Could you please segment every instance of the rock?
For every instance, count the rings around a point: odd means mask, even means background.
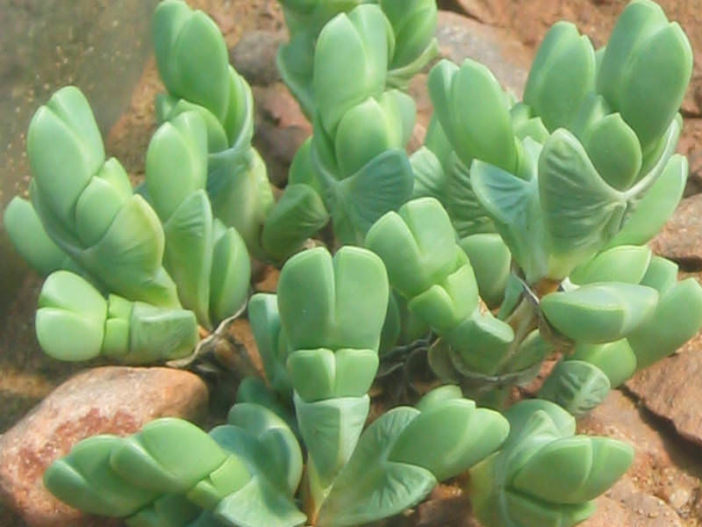
[[[188,372],[165,368],[102,367],[83,372],[71,378],[53,391],[30,413],[0,438],[0,498],[32,527],[69,527],[106,526],[111,524],[103,520],[94,520],[58,501],[43,486],[42,479],[44,471],[53,461],[69,452],[73,445],[84,438],[98,434],[113,434],[124,436],[135,432],[148,422],[159,417],[172,416],[198,421],[205,414],[208,398],[207,388],[200,378]]]
[[[684,123],[683,130],[677,150],[688,158],[689,166],[689,174],[684,196],[688,196],[702,192],[702,119],[698,118],[685,118]]]
[[[658,235],[649,243],[655,253],[680,263],[688,267],[699,268],[702,264],[702,195],[697,194],[682,200],[675,212]]]
[[[702,335],[697,335],[676,354],[665,359],[640,372],[625,384],[642,402],[653,413],[670,421],[681,436],[690,441],[702,445],[702,407],[699,403],[702,399],[702,383],[689,381],[702,377]]]
[[[265,30],[254,30],[243,35],[239,41],[230,52],[230,60],[235,69],[252,85],[265,86],[273,83],[280,79],[276,64],[276,56],[278,48],[286,39],[285,33]]]
[[[442,54],[447,58],[459,64],[468,57],[486,65],[505,88],[520,98],[525,84],[532,57],[532,53],[508,31],[482,24],[476,21],[452,12],[440,11],[439,16],[437,35]]]
[[[504,21],[505,14],[500,3],[488,0],[454,0],[456,7],[462,10],[467,16],[476,20],[482,23],[493,25],[501,25]]]
[[[682,525],[679,519],[687,517],[700,506],[700,493],[702,489],[702,482],[692,475],[702,470],[702,450],[691,448],[663,426],[639,410],[633,401],[618,390],[613,390],[601,405],[578,422],[578,433],[611,437],[631,444],[637,450],[634,462],[627,474],[604,496],[598,499],[598,506],[602,509],[583,526],[588,527],[621,526],[662,527]]]
[[[681,519],[663,500],[638,490],[630,478],[624,477],[604,496],[597,500],[598,509],[590,519],[581,524],[581,527],[605,527],[620,526],[653,527],[684,527]]]
[[[264,87],[254,86],[253,91],[256,107],[256,121],[254,145],[259,151],[267,164],[269,178],[274,185],[281,187],[285,185],[290,165],[295,154],[305,140],[312,132],[312,127],[305,117],[296,101],[281,81],[270,86]]]

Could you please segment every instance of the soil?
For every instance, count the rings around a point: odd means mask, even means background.
[[[58,384],[75,372],[98,364],[64,365],[46,357],[39,348],[34,335],[33,320],[41,279],[20,262],[19,258],[8,246],[5,232],[0,228],[0,247],[3,253],[3,262],[0,266],[0,422],[0,433],[8,429]],[[550,24],[561,18],[572,20],[598,43],[602,43],[611,29],[614,18],[627,2],[622,0],[441,0],[441,6],[506,29],[533,51]],[[107,114],[100,118],[104,130],[109,130],[106,139],[107,152],[119,159],[136,182],[142,178],[146,146],[155,126],[153,98],[161,89],[153,58],[138,53],[130,59],[142,73],[124,77],[123,93],[110,96],[124,99],[121,103],[112,105],[120,110],[114,115]],[[191,5],[209,13],[219,25],[230,48],[246,33],[255,30],[281,30],[282,18],[278,3],[274,0],[188,0]],[[0,166],[5,183],[0,187],[0,205],[5,206],[11,195],[26,191],[28,168],[23,154],[24,131],[32,110],[51,93],[42,83],[37,90],[18,83],[22,119],[14,120],[8,138],[0,137],[0,146],[7,144]],[[456,485],[439,487],[422,507],[388,524],[395,526],[425,526],[465,527],[472,524],[465,519],[469,506]],[[696,166],[702,170],[702,124],[700,108],[702,92],[692,93],[685,102],[686,130],[680,149],[689,154],[694,176]],[[696,18],[685,20],[686,27],[696,28],[692,39],[700,51],[702,43],[702,0],[662,0],[673,19],[680,8],[686,13],[694,12]],[[0,49],[4,49],[2,33],[10,7],[26,6],[26,18],[35,21],[43,16],[38,1],[0,0]],[[674,443],[680,440],[666,423],[645,416],[649,424]],[[0,505],[0,527],[19,527],[25,525]],[[680,458],[682,463],[701,453],[686,442],[682,448],[690,456]],[[690,192],[702,191],[702,177],[692,177]],[[6,122],[15,109],[0,105],[0,113]],[[657,473],[636,473],[636,479],[651,481]],[[700,524],[694,511],[685,526],[692,527]],[[155,1],[140,3],[139,12],[148,12]],[[100,23],[110,27],[116,20],[94,17]],[[4,85],[3,63],[0,58],[0,85]],[[139,50],[148,49],[140,40],[134,43]],[[64,59],[52,57],[59,69]],[[103,0],[95,4],[104,7],[108,3]],[[97,77],[96,83],[101,87],[104,81]],[[78,36],[85,28],[77,27]],[[23,35],[16,33],[14,38],[21,39]]]

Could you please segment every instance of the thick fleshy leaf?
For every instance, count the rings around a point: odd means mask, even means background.
[[[260,246],[261,229],[268,213],[275,203],[263,160],[255,149],[250,148],[243,150],[235,150],[231,149],[209,157],[207,189],[213,209],[214,216],[228,227],[234,227],[244,240],[252,257],[264,259],[265,255]]]
[[[548,257],[543,246],[545,236],[542,212],[540,208],[537,180],[526,181],[491,165],[476,160],[472,165],[471,174],[473,189],[481,204],[488,212],[495,222],[498,231],[516,261],[525,272],[527,281],[531,283],[547,275]]]
[[[440,161],[436,155],[428,148],[425,145],[411,155],[410,161],[415,178],[414,181],[412,197],[414,199],[426,197],[432,197],[443,203],[446,197],[447,178]]]
[[[389,291],[385,269],[381,260],[374,254],[364,249],[352,247],[344,247],[333,257],[323,248],[309,250],[292,257],[282,270],[278,286],[278,303],[281,321],[292,349],[313,349],[322,347],[334,350],[340,348],[377,349],[381,330],[387,306]]]
[[[95,288],[82,278],[67,271],[58,271],[51,274],[44,283],[39,297],[35,325],[37,337],[40,345],[47,354],[60,360],[79,361],[91,359],[100,354],[105,333],[105,321],[107,317],[107,302]]]
[[[361,103],[356,105],[347,111],[341,119],[334,139],[336,158],[343,177],[353,174],[362,168],[376,156],[389,149],[404,147],[404,138],[402,120],[396,105],[381,104],[380,100],[370,97]],[[414,106],[414,102],[406,95],[399,92],[386,92],[385,97],[389,93],[397,93],[396,97],[408,98],[410,106]]]
[[[545,144],[539,160],[539,193],[544,223],[551,249],[550,278],[561,278],[568,275],[574,267],[601,249],[619,230],[626,205],[624,195],[612,188],[602,179],[593,166],[579,141],[568,131],[561,129],[555,132]]]
[[[419,412],[413,408],[401,407],[390,411],[374,422],[364,433],[352,457],[337,478],[328,497],[322,506],[317,524],[321,527],[352,526],[366,523],[396,514],[417,503],[427,495],[437,483],[436,478],[427,470],[418,466],[390,461],[388,457],[398,438],[412,421],[418,416]]]
[[[336,198],[331,209],[336,235],[344,242],[350,244],[361,243],[370,227],[387,212],[396,210],[411,197],[414,177],[405,151],[393,149],[387,150],[373,159],[358,172],[340,183],[336,190]]]
[[[461,160],[468,166],[474,158],[494,165],[511,172],[516,169],[517,154],[510,116],[505,95],[496,79],[486,67],[467,58],[460,68],[456,70],[441,63],[431,71],[429,82],[429,90],[442,126]]]
[[[474,235],[461,239],[459,244],[468,257],[475,274],[481,298],[492,308],[498,306],[502,301],[510,272],[511,264],[511,254],[501,237],[496,234],[487,233]]]
[[[342,397],[359,397],[368,392],[378,369],[378,353],[373,350],[349,349],[342,349],[335,352],[323,349],[297,350],[288,357],[287,365],[292,383],[300,397],[307,402]]]
[[[607,438],[580,436],[555,440],[532,456],[513,478],[512,485],[521,492],[549,501],[560,504],[576,504],[594,499],[613,485],[629,467],[633,460],[634,450],[630,445]]]
[[[628,244],[642,244],[648,242],[663,226],[670,217],[682,197],[689,170],[687,159],[680,155],[674,155],[667,163],[659,178],[636,205],[633,212],[626,220],[623,227],[615,237],[609,242],[608,246]]]
[[[199,339],[197,319],[192,311],[177,309],[157,307],[139,302],[135,302],[130,321],[130,354],[123,360],[135,363],[147,363],[162,360],[170,360],[184,357],[192,353]]]
[[[227,111],[229,92],[229,77],[228,55],[226,45],[216,24],[203,11],[192,11],[184,2],[169,0],[160,4],[155,12],[152,23],[152,31],[157,62],[160,74],[170,93],[203,106],[212,112],[218,119],[223,120]]]
[[[524,102],[531,106],[549,130],[566,127],[571,123],[583,100],[594,89],[595,79],[595,56],[593,47],[588,37],[580,35],[577,29],[572,23],[558,22],[551,27],[540,45],[530,71],[524,94]]]
[[[267,378],[273,388],[282,393],[288,393],[291,387],[286,366],[286,357],[280,352],[287,352],[286,346],[281,346],[281,326],[276,295],[259,293],[252,296],[248,306],[248,315],[251,326],[263,363]]]
[[[289,184],[281,197],[266,218],[262,233],[262,245],[267,254],[276,261],[282,261],[300,249],[304,242],[323,228],[329,220],[329,214],[320,196],[311,186],[304,184]]]
[[[444,201],[454,227],[461,238],[480,233],[495,232],[495,227],[489,213],[479,200],[473,187],[472,170],[470,170],[460,161],[455,153],[451,153],[445,163],[447,167],[447,174],[446,197]]]
[[[313,87],[316,106],[324,126],[328,133],[334,134],[342,117],[349,109],[371,96],[379,96],[382,91],[388,62],[388,29],[387,22],[381,11],[377,6],[366,5],[358,7],[348,14],[340,14],[329,22],[320,33],[315,50]],[[338,61],[340,49],[344,52],[345,61]]]
[[[702,288],[694,278],[688,278],[662,293],[649,323],[639,327],[627,338],[636,356],[638,369],[644,368],[672,353],[697,333],[702,325]]]
[[[293,500],[277,492],[270,487],[256,479],[253,479],[239,491],[229,495],[220,501],[214,512],[214,518],[218,519],[226,525],[235,525],[239,527],[258,527],[263,525],[273,527],[293,527],[305,524],[306,516],[296,506]],[[211,525],[207,522],[203,527]]]
[[[302,453],[299,444],[292,431],[283,420],[270,410],[257,404],[237,403],[228,414],[228,424],[214,428],[210,434],[223,449],[240,457],[247,466],[251,473],[265,481],[266,485],[276,489],[287,497],[293,497],[301,479],[303,467]]]
[[[624,190],[630,187],[635,181],[641,170],[643,159],[638,137],[622,118],[619,114],[611,114],[596,122],[584,132],[584,145],[588,155],[598,173],[608,184],[617,189]]]
[[[134,195],[125,204],[99,242],[82,252],[77,260],[89,270],[101,278],[112,291],[132,300],[140,300],[158,305],[177,306],[178,302],[175,296],[175,286],[161,266],[161,259],[164,249],[164,234],[158,218],[153,210],[140,196]]]
[[[63,502],[88,513],[114,517],[122,517],[132,515],[158,497],[157,493],[138,485],[132,485],[113,469],[110,462],[113,452],[123,446],[125,439],[113,436],[93,436],[78,443],[67,456],[56,461],[46,470],[43,481],[46,488]]]
[[[212,258],[212,265],[209,280],[210,297],[209,301],[210,317],[214,324],[237,314],[245,305],[248,297],[251,275],[251,261],[244,241],[235,229],[230,228],[221,230],[216,238]]]
[[[380,0],[380,6],[393,28],[396,43],[391,63],[390,68],[395,69],[408,64],[423,54],[432,41],[436,30],[438,14],[436,2],[432,0]]]
[[[411,298],[426,290],[436,282],[441,280],[455,269],[456,257],[455,235],[448,216],[439,202],[431,198],[421,198],[407,203],[396,213],[388,213],[375,223],[366,236],[366,246],[380,256],[385,264],[392,286],[400,291],[404,296]]]
[[[68,226],[73,226],[73,211],[77,200],[92,176],[99,170],[104,160],[104,150],[100,133],[87,100],[76,87],[66,87],[56,92],[45,106],[40,107],[32,118],[27,135],[27,150],[33,177],[41,190],[42,197],[55,214]]]
[[[10,202],[4,211],[3,224],[14,246],[22,257],[40,274],[45,275],[63,268],[67,263],[68,256],[56,245],[46,232],[31,202],[16,196]]]
[[[596,345],[583,344],[581,343],[576,345],[574,353],[567,360],[582,361],[592,364],[601,370],[608,378],[612,388],[618,387],[631,377],[635,373],[637,366],[637,358],[626,339],[622,339],[611,343]]]
[[[370,406],[370,398],[366,395],[359,397],[338,398],[310,403],[304,402],[296,393],[294,400],[300,433],[307,447],[310,461],[315,466],[311,470],[308,464],[308,471],[314,470],[324,488],[331,483],[353,454],[367,417]]]
[[[388,457],[390,461],[423,467],[428,470],[440,481],[446,480],[463,472],[495,451],[508,435],[509,426],[506,420],[496,412],[484,409],[476,409],[473,401],[461,398],[446,401],[434,408],[424,411],[409,424],[395,443]],[[442,452],[439,457],[436,452]]]
[[[220,467],[227,459],[227,455],[211,437],[191,423],[176,418],[163,418],[148,423],[141,431],[114,448],[110,457],[110,465],[123,479],[137,487],[161,493],[183,493],[189,490],[198,482]]]
[[[684,32],[676,22],[665,26],[657,32],[641,42],[628,62],[621,79],[619,109],[622,116],[636,132],[644,149],[662,136],[678,112],[692,74],[693,60],[692,48]],[[666,83],[661,83],[659,79],[665,79]]]
[[[192,524],[202,512],[201,508],[188,501],[184,496],[178,495],[165,495],[139,511],[135,514],[125,519],[125,524],[129,527],[192,527]]]
[[[594,343],[611,342],[623,338],[643,324],[654,314],[659,296],[657,291],[649,287],[615,282],[616,283],[600,283],[587,285],[573,291],[553,293],[546,296],[541,300],[541,309],[547,320],[562,334],[577,342]]]
[[[539,397],[556,402],[576,417],[584,415],[600,404],[605,398],[612,387],[608,377],[600,368],[593,364],[579,360],[568,359],[559,363],[547,378],[539,392]]]
[[[167,222],[185,200],[197,191],[205,188],[207,173],[207,133],[204,121],[194,112],[187,112],[180,115],[173,120],[162,125],[156,132],[150,142],[146,159],[146,183],[150,198],[150,202],[163,222]]]
[[[604,251],[596,256],[591,260],[576,268],[570,275],[570,279],[573,283],[581,285],[599,282],[619,282],[637,284],[642,280],[648,268],[652,255],[651,250],[645,246],[621,245]]]
[[[213,265],[213,219],[210,203],[204,190],[200,189],[189,195],[164,223],[164,232],[166,239],[164,258],[164,266],[169,272],[176,283],[180,300],[184,307],[195,312],[200,322],[207,327],[212,327],[209,314],[210,292],[210,275]]]

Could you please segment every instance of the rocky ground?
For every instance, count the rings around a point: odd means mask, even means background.
[[[81,517],[46,496],[39,483],[44,468],[78,438],[99,431],[127,434],[157,416],[176,415],[202,421],[208,395],[202,383],[190,374],[159,369],[104,368],[81,374],[44,399],[56,386],[84,367],[66,367],[43,357],[33,335],[33,313],[40,284],[38,276],[23,270],[12,275],[12,299],[0,315],[0,432],[7,432],[0,437],[0,495],[6,503],[25,511],[25,521],[0,505],[0,527],[31,525],[80,526],[109,524]],[[702,340],[699,335],[676,354],[639,374],[579,424],[583,432],[606,435],[633,443],[638,453],[630,472],[605,496],[599,499],[599,510],[585,527],[694,527],[702,524]],[[487,64],[506,87],[520,94],[535,47],[551,23],[562,18],[572,20],[599,45],[606,39],[615,18],[627,2],[623,0],[444,0],[438,34],[443,54],[458,62],[468,55]],[[292,156],[311,129],[278,78],[273,62],[276,45],[285,37],[279,8],[275,0],[189,0],[190,4],[205,10],[217,21],[231,47],[233,63],[252,85],[257,105],[257,147],[267,161],[272,182],[282,185]],[[690,158],[691,174],[684,201],[659,237],[651,244],[656,252],[680,263],[681,274],[702,277],[702,0],[659,0],[671,17],[681,21],[696,49],[697,60],[693,84],[683,107],[686,123],[680,150]],[[152,98],[160,89],[153,60],[148,58],[124,111],[111,128],[107,140],[108,152],[118,157],[136,180],[142,177],[144,153],[154,126]],[[440,486],[425,503],[387,525],[409,527],[465,527],[473,524],[467,502],[457,486]],[[419,75],[411,89],[418,102],[419,120],[412,143],[419,146],[431,110],[424,84],[426,77]],[[245,327],[239,327],[240,336],[253,346]],[[21,161],[12,170],[27,172]],[[36,408],[25,420],[19,421],[36,404]],[[258,287],[271,288],[266,281]]]

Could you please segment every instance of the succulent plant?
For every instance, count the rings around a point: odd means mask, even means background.
[[[486,67],[469,59],[460,66],[441,60],[431,71],[427,86],[435,109],[423,146],[409,157],[406,147],[416,119],[414,101],[401,89],[435,54],[436,4],[431,0],[281,0],[291,38],[277,56],[282,75],[314,125],[314,132],[295,155],[286,188],[275,205],[262,160],[252,146],[253,106],[250,88],[228,63],[226,45],[213,21],[180,0],[162,0],[152,21],[156,59],[166,90],[156,101],[159,124],[146,153],[145,181],[135,191],[119,161],[105,158],[102,140],[85,97],[75,87],[61,89],[35,115],[28,133],[31,202],[16,197],[5,210],[5,225],[18,250],[46,278],[39,300],[35,330],[45,352],[64,361],[104,356],[125,362],[187,366],[246,309],[264,370],[235,371],[242,380],[226,423],[208,433],[177,418],[156,420],[131,437],[99,436],[84,440],[45,472],[45,486],[64,502],[93,514],[124,519],[131,526],[335,527],[361,525],[401,513],[423,500],[440,481],[453,480],[469,495],[476,515],[486,527],[571,527],[592,514],[594,499],[612,485],[632,464],[633,448],[613,439],[575,435],[575,418],[589,411],[636,372],[674,352],[702,327],[702,287],[693,279],[678,281],[678,267],[645,246],[676,208],[689,171],[685,158],[674,153],[683,120],[678,113],[692,70],[691,48],[683,31],[651,0],[633,0],[622,14],[606,46],[599,50],[569,22],[555,24],[538,50],[521,103],[506,93]],[[249,295],[251,257],[282,267],[276,293]],[[370,417],[372,383],[398,381],[404,404]],[[534,398],[511,404],[514,387],[533,380],[548,357],[558,359]],[[301,250],[329,222],[326,247]],[[424,384],[412,383],[416,358],[422,367]]]
[[[289,0],[280,0],[290,35],[290,42],[280,47],[277,58],[278,68],[287,86],[297,99],[306,115],[313,117],[318,95],[315,91],[313,78],[315,68],[328,66],[318,62],[315,57],[316,44],[322,30],[332,18],[342,13],[348,13],[361,4],[377,4],[386,16],[391,33],[387,34],[392,46],[388,62],[388,85],[402,89],[406,88],[409,80],[432,60],[438,53],[438,47],[434,35],[437,23],[437,7],[434,0],[313,0],[309,1]]]

